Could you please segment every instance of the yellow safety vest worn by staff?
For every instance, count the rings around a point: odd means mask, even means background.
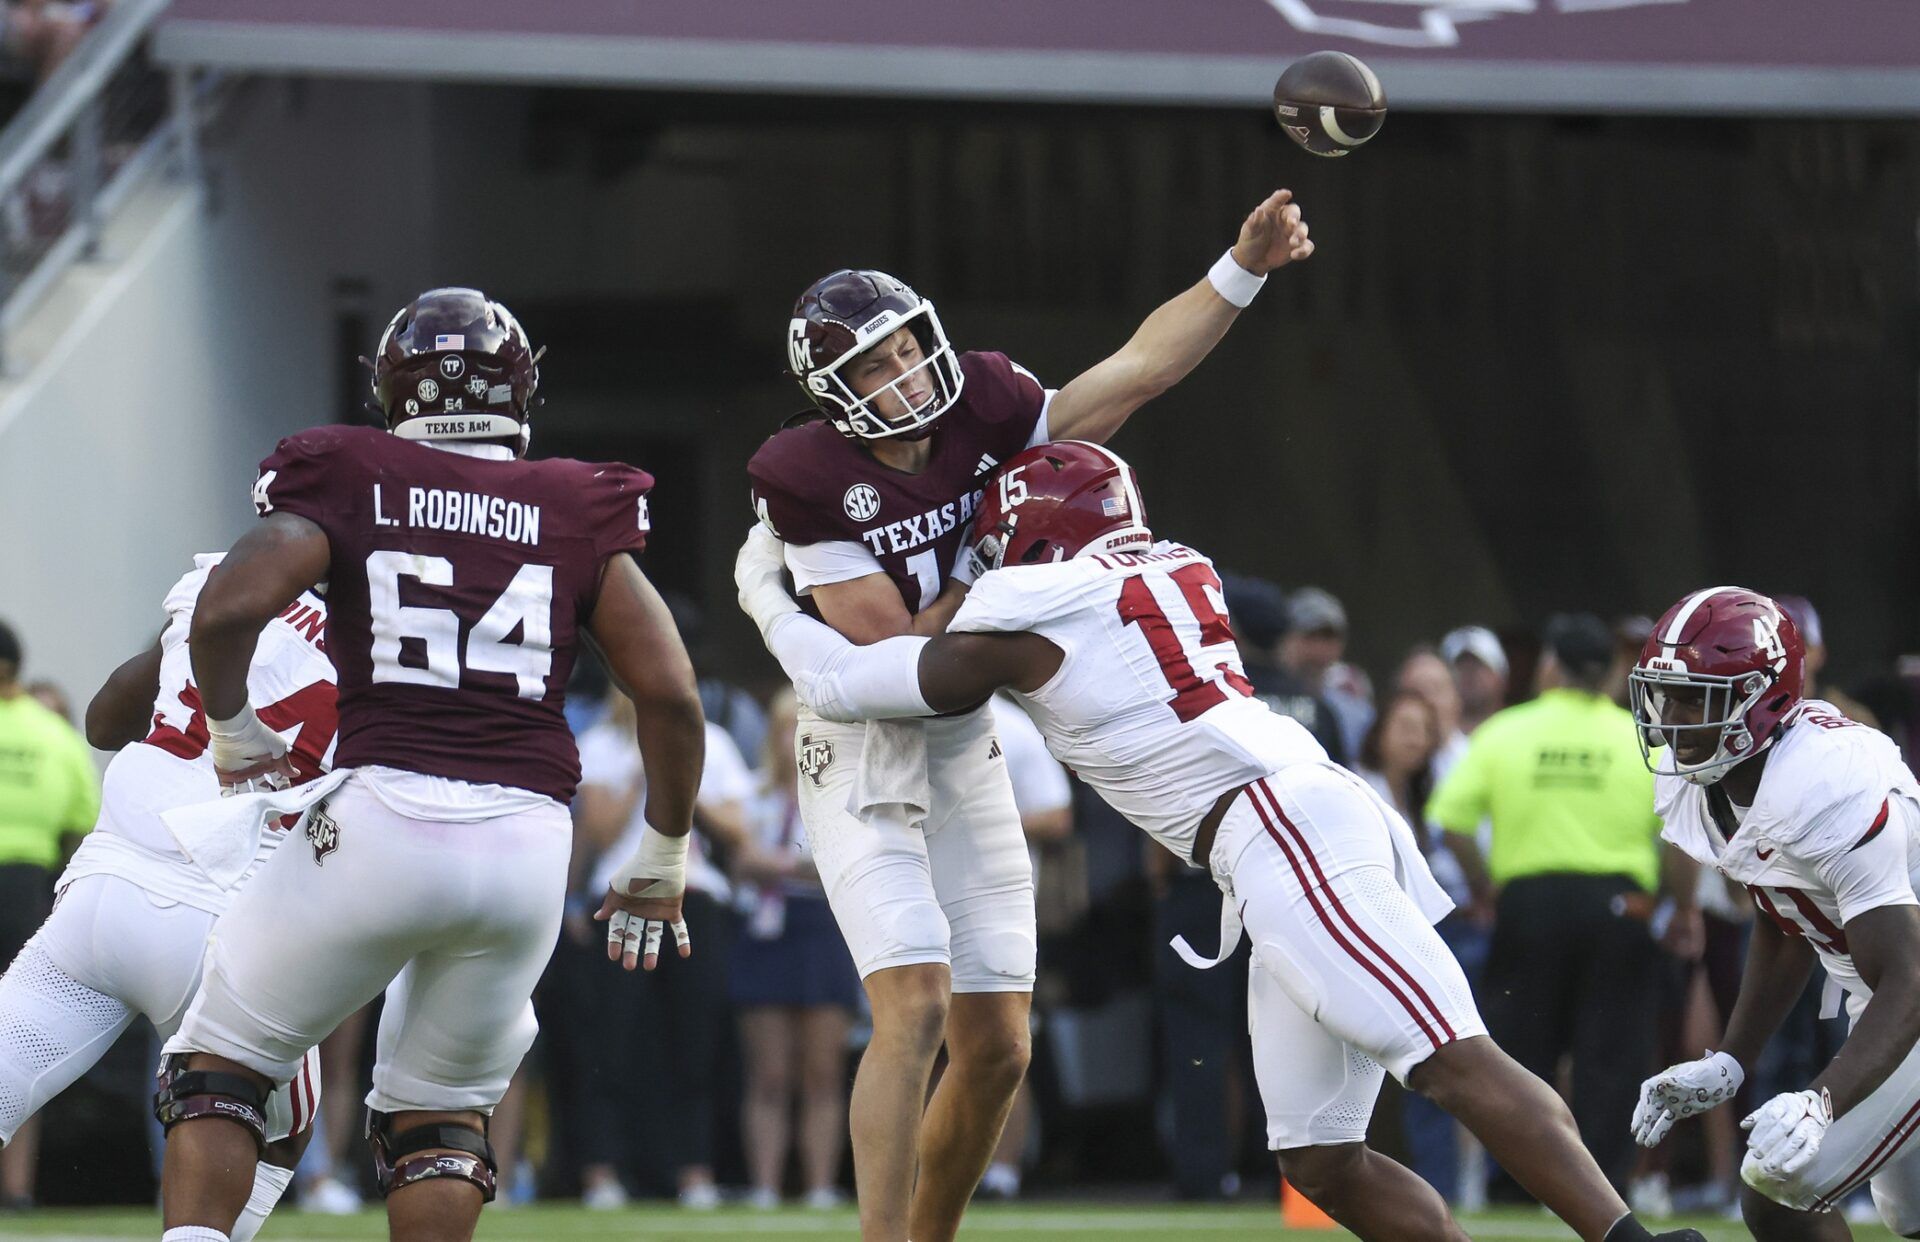
[[[64,719],[24,693],[0,700],[0,865],[28,864],[51,869],[60,864],[62,834],[90,831],[100,810],[99,776],[85,740]]]
[[[1471,737],[1467,752],[1430,797],[1426,817],[1449,832],[1474,836],[1483,819],[1492,819],[1492,841],[1487,867],[1494,884],[1545,873],[1625,874],[1649,892],[1658,886],[1660,821],[1654,810],[1653,777],[1642,759],[1631,714],[1601,695],[1560,687],[1491,716]]]

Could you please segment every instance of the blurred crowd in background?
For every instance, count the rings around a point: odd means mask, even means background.
[[[1472,977],[1493,1035],[1529,1068],[1561,1086],[1602,1166],[1645,1212],[1729,1206],[1737,1180],[1736,1108],[1685,1123],[1653,1154],[1632,1147],[1626,1128],[1638,1082],[1653,1069],[1714,1046],[1737,989],[1751,905],[1713,876],[1686,872],[1681,893],[1661,851],[1648,774],[1626,703],[1626,674],[1651,629],[1646,616],[1557,615],[1543,627],[1459,627],[1370,672],[1344,658],[1354,622],[1330,591],[1228,575],[1226,595],[1253,687],[1424,829],[1431,865],[1459,906],[1440,929]],[[554,1195],[612,1208],[636,1197],[672,1197],[691,1210],[727,1202],[837,1204],[848,1191],[845,1095],[865,1039],[860,985],[809,861],[796,807],[795,704],[790,689],[701,678],[709,730],[687,914],[697,952],[652,974],[626,974],[608,962],[593,909],[640,827],[646,782],[625,701],[590,664],[578,673],[568,702],[582,760],[568,918],[536,1000],[543,1031],[493,1124],[508,1204]],[[1274,1178],[1245,1041],[1246,946],[1226,969],[1191,971],[1166,946],[1177,933],[1210,944],[1219,911],[1214,882],[1144,839],[1055,763],[1019,707],[1001,698],[992,704],[1036,871],[1041,944],[1033,1069],[981,1194],[1000,1197],[1117,1183],[1159,1183],[1189,1201],[1271,1193]],[[10,958],[45,913],[61,856],[90,825],[97,795],[63,690],[35,680],[19,637],[0,632],[0,882],[34,899],[10,901],[0,958]],[[139,1030],[50,1110],[38,1171],[31,1142],[0,1152],[0,1192],[13,1206],[140,1190],[142,1178],[79,1177],[61,1152],[81,1146],[139,1164],[159,1140],[143,1126],[152,1050]],[[322,1124],[297,1190],[307,1210],[351,1211],[369,1194],[359,1130],[374,1023],[362,1012],[326,1042]],[[1389,1083],[1371,1137],[1463,1207],[1520,1196],[1449,1118]],[[1820,679],[1828,649],[1812,603],[1781,596],[1808,643],[1809,692],[1913,745],[1914,693],[1896,674],[1862,679],[1848,694]],[[1805,1084],[1832,1053],[1844,1031],[1821,1018],[1815,988],[1748,1083],[1755,1100]],[[9,800],[53,754],[85,773],[31,822]],[[673,601],[700,666],[715,664],[696,607]]]

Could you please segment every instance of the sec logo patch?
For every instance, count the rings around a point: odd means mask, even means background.
[[[877,513],[880,507],[880,498],[875,488],[865,483],[857,483],[848,489],[843,497],[843,507],[846,513],[851,519],[862,522],[872,519]]]

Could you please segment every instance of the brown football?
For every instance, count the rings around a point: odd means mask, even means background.
[[[1286,68],[1275,85],[1273,98],[1276,119],[1291,138],[1313,155],[1340,157],[1372,138],[1381,129],[1386,113],[1386,100],[1378,78],[1363,62],[1344,52],[1320,51],[1301,57]]]

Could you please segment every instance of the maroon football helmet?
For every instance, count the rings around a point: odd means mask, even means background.
[[[1784,717],[1800,702],[1804,683],[1804,645],[1793,621],[1772,598],[1739,587],[1715,587],[1690,593],[1661,615],[1628,679],[1643,752],[1652,767],[1651,748],[1662,745],[1673,748],[1673,771],[1695,785],[1716,783],[1734,766],[1768,747]],[[1682,759],[1684,751],[1700,757]]]
[[[881,271],[841,269],[816,281],[799,297],[793,309],[788,340],[789,369],[812,401],[843,435],[871,440],[926,435],[934,420],[957,402],[964,382],[958,361],[931,303],[899,280]],[[920,363],[865,397],[858,395],[840,372],[845,365],[904,326],[917,338],[923,358]],[[899,386],[923,369],[933,379],[931,394],[916,405]],[[891,420],[874,407],[874,401],[892,391],[907,412]]]
[[[1110,450],[1087,442],[1063,440],[1028,448],[1005,463],[989,481],[975,518],[971,541],[977,573],[1008,566],[1062,561],[1103,552],[1144,551],[1153,544],[1133,469]]]
[[[391,319],[371,362],[375,397],[392,434],[411,439],[506,440],[524,455],[530,436],[528,418],[539,382],[538,362],[545,349],[533,351],[522,327],[506,308],[473,288],[444,287],[423,293]]]

